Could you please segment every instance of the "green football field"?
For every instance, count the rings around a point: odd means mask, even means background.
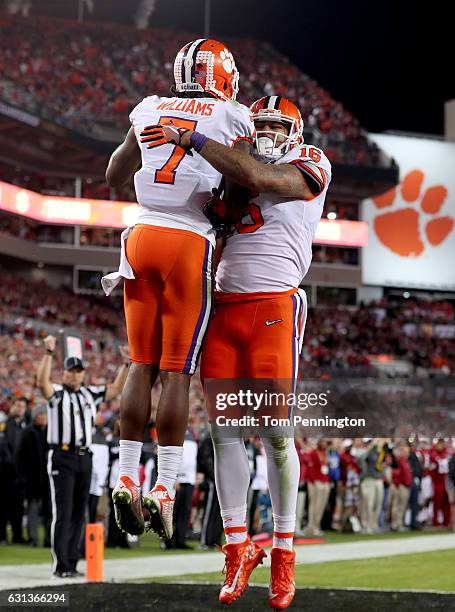
[[[9,545],[0,547],[0,565],[44,563],[51,562],[51,553],[49,548],[32,548],[26,545]],[[140,543],[139,547],[131,549],[115,549],[105,548],[105,559],[127,559],[133,557],[140,557],[159,554],[186,554],[185,551],[172,550],[168,551],[160,551],[158,536],[150,532],[140,538]],[[424,532],[406,532],[402,533],[390,532],[382,534],[367,535],[355,534],[327,533],[325,537],[326,544],[339,543],[343,543],[353,541],[362,541],[393,538],[422,537],[436,533],[431,529]],[[199,552],[203,555],[205,551],[200,550],[198,546],[198,542],[188,540],[188,544],[194,548],[191,552]],[[311,545],[308,545],[308,550],[311,551]]]
[[[301,564],[296,566],[296,586],[301,587],[340,588],[356,588],[404,590],[433,590],[455,592],[455,549],[413,554],[408,554],[351,561],[340,561],[312,564]],[[185,581],[221,583],[224,577],[219,573],[206,573],[202,574],[188,574],[167,579],[159,578],[148,582],[178,582]],[[269,568],[257,568],[252,575],[250,584],[268,584],[269,578]]]

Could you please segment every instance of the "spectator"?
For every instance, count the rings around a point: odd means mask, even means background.
[[[328,453],[328,458],[329,478],[330,488],[328,501],[321,522],[321,527],[323,531],[329,531],[333,530],[333,518],[336,506],[338,491],[338,483],[340,479],[340,455],[338,451],[340,440],[336,438],[332,440],[329,440],[327,445]]]
[[[187,549],[191,548],[186,542],[187,534],[189,527],[189,520],[191,512],[194,487],[196,482],[198,446],[191,432],[187,430],[183,446],[183,456],[177,480],[177,487],[175,504],[174,509],[174,520],[175,526],[172,540],[166,544],[168,548]]]
[[[120,421],[117,417],[114,422],[112,435],[108,443],[109,449],[109,469],[108,478],[109,496],[108,494],[109,504],[108,533],[107,538],[107,546],[114,548],[119,547],[124,548],[128,548],[127,535],[118,528],[115,517],[114,505],[112,499],[112,492],[118,479],[119,465],[119,452],[120,430]]]
[[[447,487],[448,491],[449,499],[451,505],[451,509],[452,529],[455,533],[455,454],[453,454],[449,461],[449,470]]]
[[[24,431],[18,453],[18,467],[25,481],[25,497],[27,501],[27,524],[29,544],[34,547],[38,547],[38,527],[40,515],[44,526],[44,546],[50,546],[50,532],[51,516],[49,483],[47,473],[47,415],[46,406],[38,405],[32,410],[32,423]]]
[[[8,444],[6,436],[6,422],[7,418],[4,412],[0,411],[0,486],[7,477],[7,466],[10,462]],[[0,545],[4,545],[8,544],[7,539],[7,534],[6,530],[7,526],[8,516],[6,512],[6,508],[4,504],[0,504]]]
[[[200,487],[204,492],[205,496],[204,501],[204,510],[201,531],[201,548],[209,548],[217,545],[220,546],[223,529],[218,499],[215,487],[214,462],[214,452],[211,437],[208,433],[202,439],[199,445],[197,460],[197,468],[203,477]]]
[[[304,517],[308,491],[307,483],[310,478],[309,467],[310,461],[309,457],[311,450],[311,446],[307,438],[296,436],[295,441],[296,449],[299,457],[300,467],[299,485],[296,510],[296,536],[302,535],[303,517]]]
[[[371,441],[365,453],[360,456],[359,462],[361,470],[360,476],[361,482],[360,486],[361,494],[361,522],[364,532],[369,534],[377,532],[378,528],[378,521],[384,494],[384,480],[383,482],[384,471],[385,449],[384,451],[382,439],[376,439]]]
[[[257,479],[257,476],[259,471],[258,466],[258,458],[264,455],[261,439],[258,437],[248,439],[245,443],[250,469],[250,486],[247,498],[248,533],[252,536],[256,534],[256,530],[258,523],[258,518],[257,514],[259,495],[263,485],[261,473]]]
[[[359,500],[359,488],[360,480],[359,473],[360,471],[357,458],[352,452],[353,442],[350,438],[343,441],[343,451],[340,456],[340,497],[342,501],[341,508],[340,531],[359,531],[359,520],[357,516]]]
[[[391,492],[393,472],[392,474],[392,468],[396,466],[396,461],[392,451],[388,444],[384,444],[383,448],[385,453],[383,467],[383,481],[384,489],[380,513],[378,520],[378,524],[379,530],[385,530],[389,519],[390,509],[389,499]]]
[[[442,525],[447,528],[450,523],[450,506],[446,484],[449,468],[448,464],[449,460],[449,453],[443,438],[438,438],[430,452],[430,474],[432,479],[434,492],[433,499],[433,526],[440,526],[440,519],[442,514]]]
[[[6,541],[6,525],[9,520],[12,530],[12,542],[16,544],[22,544],[26,542],[22,532],[22,523],[24,511],[24,482],[18,466],[18,453],[27,424],[26,415],[27,401],[25,397],[14,398],[5,426],[5,443],[4,458],[0,466],[0,489],[4,492],[3,501],[0,505],[0,541]]]
[[[408,459],[412,474],[412,482],[409,501],[410,513],[410,522],[409,526],[411,530],[420,530],[422,526],[418,523],[419,501],[419,495],[423,473],[423,468],[416,449],[416,441],[413,439],[408,441],[409,449],[409,455]]]
[[[413,478],[411,468],[409,462],[409,447],[404,444],[400,444],[395,448],[393,453],[396,461],[396,465],[392,470],[391,499],[390,503],[391,513],[391,529],[394,531],[405,531],[404,525],[405,513],[408,506]]]
[[[317,443],[317,448],[312,450],[310,454],[311,468],[310,476],[311,480],[308,481],[309,506],[308,511],[308,523],[305,532],[307,536],[319,536],[323,535],[321,528],[321,521],[328,499],[330,490],[327,445],[327,440],[321,437]]]
[[[253,476],[250,485],[250,496],[249,516],[250,528],[247,532],[251,535],[260,534],[267,523],[272,529],[273,525],[271,518],[271,500],[268,488],[267,459],[262,441],[259,437],[255,437],[253,443],[255,448],[254,459],[255,466]]]
[[[105,422],[102,412],[99,411],[96,416],[95,423],[96,426],[93,435],[91,448],[92,456],[92,470],[88,504],[88,523],[94,523],[98,521],[98,515],[99,503],[105,491],[109,469],[109,447],[103,427]]]

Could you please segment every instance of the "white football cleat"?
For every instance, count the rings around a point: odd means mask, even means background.
[[[143,499],[143,504],[150,514],[150,518],[147,527],[166,539],[171,539],[173,534],[173,511],[175,498],[171,498],[166,487],[160,484],[154,487]]]

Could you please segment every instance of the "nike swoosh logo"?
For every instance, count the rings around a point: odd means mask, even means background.
[[[265,325],[268,326],[270,326],[276,323],[282,322],[284,320],[280,319],[276,319],[278,320],[271,320],[273,321],[267,320],[265,321]]]
[[[230,593],[231,593],[235,590],[239,577],[244,565],[243,560],[240,564],[231,586],[224,588],[225,592]]]
[[[273,593],[271,586],[269,586],[269,598],[272,599],[276,597],[277,597],[278,594]]]

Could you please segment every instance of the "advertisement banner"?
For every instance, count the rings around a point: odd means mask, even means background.
[[[362,279],[364,284],[373,285],[442,290],[455,290],[455,144],[433,139],[388,135],[371,135],[371,137],[386,154],[394,158],[400,169],[400,184],[377,197],[363,201],[362,219],[368,224],[369,232],[368,246],[362,249]]]
[[[44,195],[0,181],[0,210],[16,214],[44,223],[50,223],[62,225],[79,225],[121,229],[135,224],[139,209],[139,205],[135,203],[93,199],[52,196]],[[319,223],[314,242],[318,244],[352,247],[364,247],[368,242],[368,225],[364,222],[358,221],[330,220],[324,219]]]

